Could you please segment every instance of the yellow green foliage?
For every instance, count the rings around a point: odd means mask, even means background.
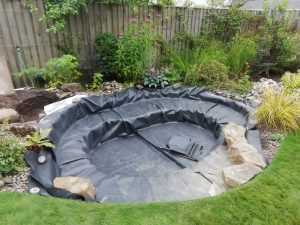
[[[287,131],[291,130],[295,130],[300,127],[300,98],[299,94],[294,93],[290,93],[286,91],[278,92],[280,93],[269,90],[265,90],[264,97],[262,104],[258,107],[256,112],[258,123],[266,126],[271,129]]]
[[[55,147],[47,138],[51,131],[51,129],[46,129],[46,130],[39,132],[38,131],[36,132],[32,135],[28,135],[24,138],[26,139],[25,146],[32,149],[37,148],[46,147],[51,148],[55,148]]]
[[[285,73],[281,80],[285,88],[288,92],[292,92],[298,89],[300,90],[300,71],[299,69],[297,73],[293,73],[287,72]]]

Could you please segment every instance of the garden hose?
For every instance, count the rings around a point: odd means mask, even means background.
[[[19,65],[21,71],[26,69],[26,66],[22,57],[22,55],[20,47],[17,47],[17,57]],[[31,84],[31,87],[35,87],[34,83],[32,79],[31,75],[28,76]],[[26,77],[22,77],[25,85],[28,87],[29,86],[27,82]]]

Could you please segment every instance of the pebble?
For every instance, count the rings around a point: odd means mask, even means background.
[[[257,108],[261,103],[263,99],[263,94],[265,90],[269,89],[273,91],[279,92],[284,89],[282,83],[274,81],[275,80],[265,78],[261,78],[259,82],[254,82],[250,91],[251,92],[241,95],[232,93],[228,91],[224,90],[219,90],[213,91],[215,94],[220,95],[224,97],[229,98],[233,100],[241,102],[250,106],[254,108]]]
[[[94,91],[80,92],[75,93],[78,94],[86,94],[91,96],[92,95],[100,96],[103,95],[109,95],[115,92],[116,92],[120,91],[124,89],[122,84],[117,82],[118,81],[109,81],[111,82],[106,82],[102,83],[101,88],[98,90]]]
[[[13,183],[13,180],[11,176],[8,176],[4,177],[3,181],[5,184],[9,184]]]
[[[38,157],[38,163],[42,164],[45,163],[46,159],[47,158],[43,155],[42,155]]]
[[[40,188],[36,187],[34,187],[30,189],[30,193],[33,194],[38,194],[40,192]]]

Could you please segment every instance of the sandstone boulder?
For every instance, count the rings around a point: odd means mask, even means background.
[[[228,149],[228,155],[232,162],[236,164],[238,164],[243,163],[241,155],[241,153],[246,152],[257,152],[257,150],[251,145],[246,142],[235,142],[229,146]]]
[[[245,138],[246,129],[245,127],[229,122],[223,129],[223,131],[224,137],[226,141],[228,146],[230,146],[235,143],[238,142],[242,142],[247,143],[246,136]]]
[[[1,124],[4,120],[8,119],[10,123],[11,122],[18,122],[20,117],[18,112],[15,110],[11,108],[0,108],[0,122]]]
[[[228,155],[233,164],[241,164],[246,162],[251,163],[261,168],[265,168],[266,166],[266,164],[264,160],[262,155],[258,152],[256,148],[249,144],[245,142],[236,142],[234,143],[228,147]]]
[[[245,163],[238,165],[234,165],[223,168],[222,173],[224,181],[224,182],[227,186],[234,187],[239,186],[247,182],[251,179],[256,175],[261,172],[262,172],[262,169],[250,163]]]
[[[81,195],[81,196],[93,199],[95,199],[96,193],[96,191],[93,185],[91,180],[82,178],[80,177],[58,177],[54,179],[53,184],[54,182],[54,187],[57,188],[63,189],[71,192],[75,194]]]
[[[243,164],[244,162],[246,163],[250,163],[259,167],[263,169],[267,166],[267,165],[264,160],[262,155],[256,152],[244,152],[240,155],[242,159]]]
[[[68,84],[64,84],[61,86],[61,90],[65,92],[77,92],[81,90],[82,88],[81,84],[79,83],[66,83]]]

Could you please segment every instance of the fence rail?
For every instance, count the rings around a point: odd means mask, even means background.
[[[89,5],[87,10],[82,10],[78,15],[68,17],[65,32],[56,34],[46,32],[47,24],[39,21],[43,11],[43,7],[42,0],[33,0],[34,4],[39,8],[38,12],[32,13],[24,6],[27,0],[0,0],[0,55],[4,55],[8,63],[10,72],[13,73],[20,71],[17,58],[16,47],[20,47],[26,66],[31,66],[42,67],[50,58],[59,56],[63,53],[59,50],[61,46],[73,48],[77,51],[82,61],[83,67],[90,67],[93,58],[94,42],[98,34],[108,32],[121,36],[130,23],[157,22],[156,31],[165,40],[169,42],[179,33],[187,33],[197,35],[210,30],[213,20],[207,20],[208,16],[214,13],[225,13],[226,9],[187,8],[179,7],[171,7],[162,9],[158,7],[139,7],[138,12],[133,12],[128,6],[122,5],[106,5],[97,3],[93,3]],[[294,11],[291,21],[295,21],[300,15],[300,11]],[[179,43],[175,48],[184,48],[183,43]],[[21,83],[16,83],[16,87],[22,85]]]

